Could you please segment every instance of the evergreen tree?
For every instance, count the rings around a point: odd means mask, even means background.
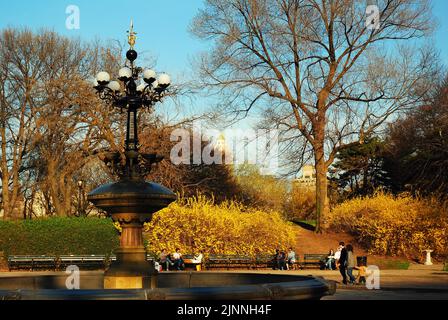
[[[385,144],[379,137],[368,137],[363,144],[352,146],[345,148],[338,153],[337,159],[331,169],[331,179],[336,187],[339,189],[339,193],[343,198],[362,195],[366,195],[371,193],[380,186],[387,187],[390,183],[387,172],[383,169],[384,160],[383,156]]]

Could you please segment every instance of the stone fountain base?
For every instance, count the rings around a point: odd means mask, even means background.
[[[68,276],[64,273],[55,273],[43,275],[23,275],[15,276],[11,274],[0,278],[0,300],[6,299],[27,300],[103,300],[107,299],[118,300],[252,300],[318,300],[324,296],[334,294],[336,290],[335,282],[327,281],[322,278],[310,276],[275,274],[216,272],[161,272],[158,276],[158,288],[148,289],[106,290],[102,287],[106,277],[102,272],[82,272],[80,280],[80,290],[66,290],[65,282]]]
[[[157,272],[152,263],[146,261],[146,252],[144,248],[136,248],[134,249],[128,248],[126,249],[120,249],[116,250],[117,260],[113,262],[108,270],[104,273],[104,289],[149,289],[157,287]]]
[[[106,272],[104,276],[104,289],[151,289],[157,287],[157,272],[152,264],[147,262],[142,233],[143,227],[143,223],[151,220],[153,213],[158,211],[166,207],[172,202],[176,200],[176,195],[172,192],[164,187],[155,183],[141,181],[124,180],[117,182],[104,185],[94,190],[88,195],[88,199],[98,207],[106,211],[112,218],[115,222],[119,222],[122,229],[120,240],[120,247],[115,253],[117,258]]]

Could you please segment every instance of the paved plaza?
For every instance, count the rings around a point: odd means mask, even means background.
[[[336,295],[324,297],[323,300],[448,300],[448,272],[442,271],[443,267],[442,265],[425,266],[421,265],[411,265],[410,270],[380,270],[380,290],[370,290],[362,285],[348,286],[340,284],[341,278],[339,271],[316,270],[287,271],[293,274],[320,276],[328,280],[338,281]],[[276,273],[281,271],[271,271]]]
[[[321,300],[448,300],[448,272],[442,271],[444,265],[423,266],[425,265],[413,265],[407,270],[380,270],[380,290],[370,290],[362,285],[348,286],[340,284],[341,278],[339,271],[317,270],[312,269],[295,271],[244,271],[240,270],[234,272],[247,272],[274,273],[284,274],[285,273],[301,275],[310,275],[322,277],[328,280],[332,280],[337,282],[337,291],[335,295],[325,297]]]

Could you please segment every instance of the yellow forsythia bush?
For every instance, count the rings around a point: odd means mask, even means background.
[[[397,197],[380,191],[369,197],[361,197],[346,201],[332,209],[327,221],[330,230],[341,232],[348,232],[354,235],[359,242],[368,249],[371,254],[390,255],[404,255],[410,257],[419,257],[424,249],[432,249],[436,255],[442,256],[447,254],[448,238],[448,212],[447,203],[440,203],[434,198],[415,198],[408,194],[402,194]]]
[[[155,214],[151,222],[145,225],[145,237],[147,241],[148,251],[158,253],[165,247],[171,253],[178,247],[184,253],[193,253],[202,252],[206,255],[211,254],[237,254],[254,255],[258,253],[273,253],[276,247],[286,249],[294,244],[296,236],[293,226],[284,220],[278,212],[267,212],[245,207],[235,202],[228,202],[217,204],[203,196],[199,196],[190,198],[183,198],[172,204],[167,208]]]

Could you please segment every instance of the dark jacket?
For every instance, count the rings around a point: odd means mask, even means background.
[[[340,266],[345,267],[346,267],[347,263],[347,251],[345,247],[341,250],[341,255],[339,261]]]

